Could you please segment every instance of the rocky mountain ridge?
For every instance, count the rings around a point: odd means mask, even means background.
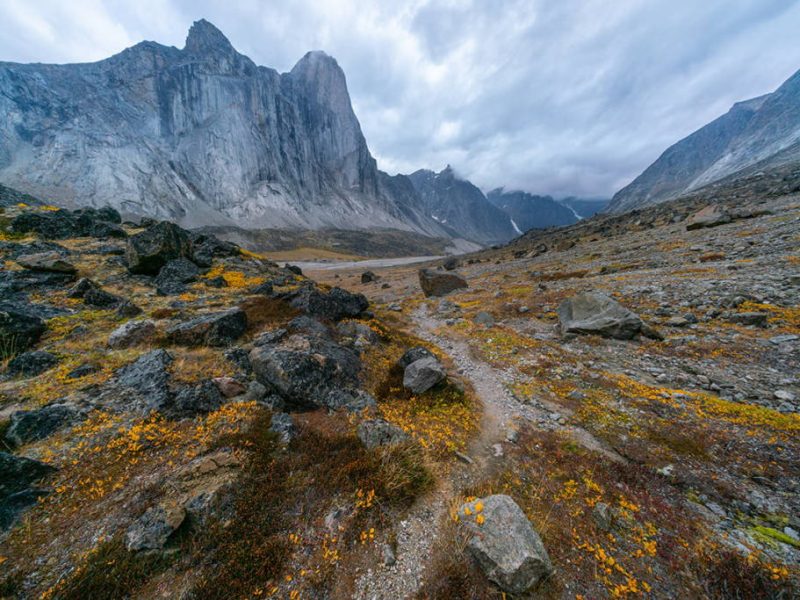
[[[800,163],[800,70],[771,93],[735,104],[728,112],[667,149],[659,158],[631,183],[615,194],[607,210],[616,213],[652,205],[702,190],[703,187],[741,172],[757,164],[762,170]]]
[[[424,214],[409,183],[378,171],[350,103],[344,73],[334,59],[321,52],[308,52],[288,74],[259,66],[236,51],[219,29],[202,19],[191,27],[183,50],[145,41],[110,58],[91,64],[59,65],[0,63],[0,110],[9,117],[0,124],[0,180],[10,186],[61,205],[84,206],[112,205],[122,212],[172,219],[187,226],[238,224],[249,227],[325,228],[393,228],[442,237],[452,234]]]

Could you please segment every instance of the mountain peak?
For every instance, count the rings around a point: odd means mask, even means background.
[[[234,51],[233,47],[227,37],[214,25],[205,19],[201,19],[194,22],[189,30],[186,41],[185,50],[194,53],[199,53],[213,51],[219,51],[230,52]]]

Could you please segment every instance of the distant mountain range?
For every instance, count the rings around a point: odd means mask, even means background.
[[[489,192],[486,197],[492,204],[510,216],[516,232],[520,234],[532,229],[539,229],[554,226],[569,225],[578,221],[582,216],[572,208],[556,201],[550,196],[540,196],[521,191],[505,192],[502,187]]]
[[[667,201],[699,190],[725,178],[752,176],[755,171],[767,171],[793,164],[800,164],[800,70],[772,93],[735,104],[728,112],[667,149],[660,157],[630,184],[615,194],[607,210],[618,213]]]

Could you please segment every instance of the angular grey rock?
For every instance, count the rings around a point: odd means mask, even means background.
[[[446,378],[446,373],[443,367],[435,357],[425,357],[413,362],[406,367],[403,378],[403,386],[408,390],[415,394],[420,394],[427,391]]]
[[[426,297],[437,296],[442,296],[459,289],[467,288],[468,284],[464,278],[456,273],[435,271],[430,269],[421,269],[419,272],[419,279],[420,285]]]
[[[520,507],[508,495],[494,495],[464,504],[459,510],[459,522],[469,535],[468,548],[487,577],[507,593],[524,594],[553,572],[553,567],[542,541]],[[481,504],[482,510],[476,510]]]
[[[34,441],[44,439],[61,427],[73,422],[78,417],[79,413],[72,405],[54,403],[35,410],[17,411],[11,415],[10,422],[4,437],[15,447]]]
[[[397,365],[404,370],[408,365],[421,359],[430,357],[435,358],[435,356],[426,348],[421,346],[417,346],[406,351],[397,362]]]
[[[563,301],[558,308],[558,314],[562,336],[570,333],[587,334],[592,334],[624,340],[631,339],[640,334],[656,337],[657,333],[646,327],[640,317],[611,298],[603,294],[590,292],[585,292]]]
[[[113,331],[110,335],[108,341],[108,346],[113,349],[121,349],[148,343],[154,340],[156,329],[155,323],[151,320],[139,320],[137,321],[128,321]]]
[[[295,341],[297,346],[288,345],[284,346],[267,345],[255,347],[250,353],[249,358],[258,381],[283,398],[289,407],[296,410],[302,410],[326,407],[346,390],[355,386],[360,365],[358,358],[351,350],[323,340],[311,338],[301,338]]]
[[[354,294],[338,287],[334,287],[328,292],[322,291],[311,285],[304,285],[298,291],[291,293],[287,299],[292,306],[312,316],[332,321],[338,321],[345,318],[358,318],[369,308],[369,302],[363,294]]]
[[[39,498],[47,494],[47,490],[36,487],[33,485],[57,469],[42,462],[0,451],[0,531],[4,530],[14,523],[19,513],[28,507],[36,503]]]
[[[213,381],[207,380],[197,385],[183,388],[176,393],[171,403],[164,409],[170,416],[181,417],[193,417],[199,414],[206,414],[212,412],[222,406],[225,401],[217,385]]]
[[[363,420],[357,427],[357,435],[366,448],[372,449],[376,447],[397,444],[409,440],[410,436],[398,427],[382,419]]]
[[[30,254],[17,257],[16,262],[23,267],[35,271],[51,272],[71,274],[75,274],[78,271],[74,265],[66,261],[56,252],[46,252],[44,253]]]
[[[763,328],[767,327],[769,314],[768,313],[754,312],[744,312],[740,313],[734,313],[727,319],[731,322],[747,326]]]
[[[137,398],[130,398],[126,395],[120,399],[126,403],[139,401],[148,407],[158,409],[163,407],[170,401],[169,380],[169,373],[167,369],[174,358],[165,350],[159,349],[147,353],[141,356],[135,361],[117,370],[114,382],[116,386],[136,394]]]
[[[363,390],[351,388],[334,388],[328,392],[324,400],[324,406],[330,410],[334,410],[344,409],[350,412],[358,412],[370,407],[376,406],[377,402],[369,393]]]
[[[169,261],[180,258],[188,258],[191,254],[191,246],[189,236],[187,232],[171,222],[163,221],[127,239],[126,258],[129,272],[139,274],[156,275]]]
[[[0,344],[9,355],[28,348],[38,341],[46,329],[45,322],[32,309],[29,303],[4,302],[0,304]]]
[[[186,517],[186,511],[181,506],[173,505],[159,505],[149,509],[129,527],[125,534],[125,544],[128,551],[161,550],[166,544],[171,535],[175,533],[184,521]]]
[[[194,262],[182,257],[180,257],[169,261],[162,267],[154,280],[159,295],[173,295],[183,293],[186,289],[186,284],[197,280],[200,274],[200,270]]]
[[[347,321],[340,323],[337,327],[337,331],[342,335],[351,338],[364,345],[373,345],[379,343],[379,337],[377,333],[366,324],[356,321]]]
[[[235,341],[245,333],[247,326],[247,318],[245,312],[239,308],[233,308],[222,312],[206,314],[168,328],[166,332],[167,337],[172,343],[190,346],[226,346]]]
[[[692,215],[688,220],[686,226],[687,231],[697,230],[697,229],[717,227],[731,222],[732,218],[724,208],[717,205],[709,205]]]
[[[44,351],[30,351],[18,355],[9,362],[6,371],[8,375],[14,377],[18,376],[27,377],[32,377],[40,374],[54,367],[59,361],[58,357],[51,353]]]

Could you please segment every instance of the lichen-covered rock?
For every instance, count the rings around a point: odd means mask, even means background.
[[[405,369],[408,365],[421,359],[430,357],[435,358],[435,356],[428,349],[421,346],[417,346],[406,351],[400,358],[397,363],[400,368]]]
[[[191,253],[191,260],[197,265],[204,267],[211,267],[214,258],[229,257],[239,255],[240,249],[236,244],[218,239],[215,235],[199,233],[190,233],[192,250]]]
[[[380,446],[391,445],[400,443],[409,440],[410,436],[398,427],[382,419],[363,420],[357,427],[357,434],[364,446],[371,449]]]
[[[135,235],[128,238],[126,250],[126,256],[129,272],[134,273],[152,275],[157,275],[161,268],[171,260],[183,257],[187,258],[191,256],[191,245],[188,233],[174,223],[162,221]]]
[[[128,394],[123,394],[120,401],[126,404],[140,403],[149,408],[160,409],[170,401],[169,378],[168,368],[174,358],[165,350],[157,349],[140,356],[136,361],[117,370],[114,381],[115,386],[125,391],[134,393],[135,397],[131,398]]]
[[[292,416],[286,413],[278,412],[272,415],[271,420],[270,431],[271,431],[277,434],[283,443],[287,443],[292,440],[296,432]]]
[[[18,514],[26,508],[36,503],[39,498],[48,493],[46,490],[34,487],[34,484],[57,469],[42,462],[0,451],[0,530],[5,530],[15,521]]]
[[[159,550],[163,548],[169,539],[179,528],[186,518],[186,512],[183,507],[173,504],[162,504],[149,509],[127,529],[125,536],[125,543],[128,551]]]
[[[209,380],[194,386],[183,388],[176,393],[173,400],[166,410],[171,416],[186,417],[191,417],[200,414],[207,414],[219,408],[225,401],[219,389],[215,383]]]
[[[250,361],[257,380],[273,392],[281,396],[290,407],[296,410],[311,409],[328,406],[329,402],[336,399],[332,393],[352,388],[357,384],[357,375],[360,368],[360,363],[356,354],[350,350],[331,342],[317,338],[305,338],[298,336],[292,336],[280,345],[269,344],[255,347],[250,353]]]
[[[15,377],[19,376],[26,377],[32,377],[40,374],[54,367],[59,361],[58,357],[50,352],[42,351],[30,351],[18,355],[9,362],[6,371],[9,376]]]
[[[4,437],[14,446],[18,446],[47,437],[58,429],[71,423],[79,416],[79,411],[71,405],[54,403],[35,410],[17,411],[11,415],[10,422]]]
[[[156,334],[156,327],[154,321],[145,319],[147,320],[128,321],[113,331],[110,335],[108,341],[108,347],[115,349],[121,349],[152,342]]]
[[[298,290],[290,294],[287,299],[291,305],[309,315],[332,321],[338,321],[345,318],[356,318],[362,315],[369,307],[369,303],[363,294],[354,294],[338,287],[334,287],[328,292],[322,291],[311,285],[305,285]]]
[[[9,355],[28,348],[38,341],[47,328],[43,319],[36,315],[29,304],[9,302],[1,302],[0,307],[0,344]]]
[[[59,253],[53,252],[42,252],[44,253],[28,254],[17,257],[17,263],[24,268],[37,271],[63,273],[70,274],[75,274],[77,271],[76,267],[62,258]]]
[[[403,385],[406,389],[415,394],[420,394],[427,391],[446,378],[446,373],[440,362],[434,357],[424,357],[409,364],[405,369],[403,380]]]
[[[468,549],[488,578],[495,583],[505,592],[513,594],[522,594],[532,589],[544,578],[553,572],[552,564],[539,536],[520,507],[508,495],[494,495],[464,504],[459,510],[459,523],[469,536]]]
[[[197,280],[200,274],[200,270],[195,263],[185,258],[181,257],[169,261],[162,267],[154,280],[159,295],[173,295],[183,293],[186,289],[186,284]]]
[[[421,288],[426,297],[437,296],[442,296],[459,289],[463,289],[468,287],[467,281],[461,276],[455,273],[436,271],[429,269],[421,269],[419,272],[419,280]]]
[[[245,333],[247,326],[247,318],[245,312],[239,308],[233,308],[222,312],[206,314],[175,325],[169,328],[166,333],[167,337],[172,343],[190,346],[225,346],[231,344]]]

